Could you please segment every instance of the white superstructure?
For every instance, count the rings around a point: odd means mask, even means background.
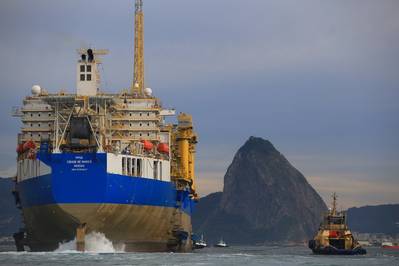
[[[78,49],[79,58],[77,64],[77,86],[75,94],[70,94],[63,91],[52,95],[38,85],[32,86],[32,95],[25,98],[23,107],[14,110],[14,115],[20,117],[22,122],[21,132],[18,136],[19,150],[18,171],[17,180],[23,180],[51,173],[51,169],[37,159],[35,155],[42,143],[46,143],[52,153],[72,152],[94,152],[107,153],[107,173],[154,179],[162,181],[171,181],[171,135],[176,126],[164,124],[165,116],[175,116],[175,111],[162,109],[160,101],[153,96],[152,89],[147,88],[144,95],[133,95],[124,90],[118,94],[105,94],[100,91],[100,78],[98,67],[101,62],[97,55],[106,55],[108,50]],[[34,143],[27,148],[24,148],[27,143]]]

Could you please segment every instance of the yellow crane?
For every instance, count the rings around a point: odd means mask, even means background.
[[[172,148],[177,158],[177,162],[172,165],[172,176],[184,186],[188,184],[190,185],[192,197],[197,198],[195,182],[195,148],[197,141],[197,136],[193,129],[192,119],[191,115],[182,113],[178,117],[178,124],[176,129],[172,133],[172,137],[174,144]],[[144,23],[143,0],[135,0],[135,29],[134,52],[134,75],[131,91],[134,97],[143,98],[145,97],[144,90],[145,86],[144,81]]]
[[[135,24],[134,57],[134,70],[132,88],[131,87],[132,94],[138,97],[144,97],[144,19],[143,4],[143,0],[136,0],[135,5]]]
[[[198,197],[196,192],[195,177],[195,157],[197,140],[197,136],[193,128],[192,117],[191,115],[183,113],[178,115],[178,123],[174,138],[177,144],[178,160],[178,171],[172,171],[174,176],[179,180],[184,182],[188,182],[190,186],[194,198]]]

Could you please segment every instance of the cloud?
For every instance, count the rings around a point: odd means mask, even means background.
[[[198,173],[204,176],[203,189],[207,194],[214,187],[219,190],[223,175],[235,151],[251,135],[262,136],[269,139],[308,176],[337,177],[351,176],[361,183],[376,180],[389,184],[396,178],[399,162],[399,106],[397,102],[399,95],[399,53],[397,47],[399,40],[399,2],[395,0],[333,1],[317,1],[241,0],[169,1],[145,1],[146,82],[165,104],[194,115],[194,122],[200,138],[198,153]],[[132,48],[133,4],[132,0],[106,1],[3,0],[0,4],[0,88],[2,95],[0,99],[0,170],[15,162],[15,138],[20,124],[9,116],[12,105],[20,105],[23,97],[28,94],[32,85],[38,83],[53,93],[63,88],[71,92],[75,91],[75,49],[87,44],[110,49],[110,55],[105,57],[103,79],[108,91],[117,92],[130,85],[132,77]],[[377,203],[378,199],[357,193],[353,202]]]
[[[342,176],[331,176],[307,177],[308,180],[316,189],[320,193],[327,204],[331,203],[331,193],[338,192],[340,208],[344,209],[355,206],[374,205],[381,204],[394,203],[399,204],[399,199],[397,195],[398,182],[386,182],[388,181],[380,182],[377,177],[376,180],[363,180],[355,179],[350,176],[340,175]]]
[[[197,174],[196,187],[200,197],[203,197],[209,194],[214,192],[223,191],[223,179],[221,176],[225,175],[223,174],[225,173],[217,171],[215,172],[205,172],[207,173],[199,172]]]

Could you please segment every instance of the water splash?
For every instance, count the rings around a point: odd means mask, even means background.
[[[113,253],[124,252],[124,246],[120,247],[114,247],[113,243],[105,237],[104,233],[94,232],[89,233],[91,234],[86,235],[85,240],[85,252],[94,253]],[[58,248],[55,252],[61,252],[67,253],[72,252],[76,252],[76,237],[74,240],[64,243],[60,243]]]

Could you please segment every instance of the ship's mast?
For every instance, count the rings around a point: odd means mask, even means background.
[[[132,86],[131,90],[132,94],[133,94],[139,97],[144,95],[144,21],[143,4],[143,0],[136,0],[135,5],[135,25],[134,56],[134,74]]]
[[[332,212],[333,215],[336,215],[337,209],[337,194],[334,192],[332,196],[333,201]]]

